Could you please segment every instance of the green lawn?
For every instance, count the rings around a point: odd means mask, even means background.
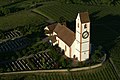
[[[33,9],[33,11],[48,18],[49,19],[57,21],[59,21],[59,19],[61,16],[65,18],[66,20],[71,21],[75,20],[78,12],[88,11],[90,15],[91,25],[91,43],[97,44],[100,45],[105,45],[103,46],[108,47],[110,46],[109,42],[112,42],[116,37],[120,35],[119,30],[120,32],[120,26],[119,28],[120,24],[119,25],[120,17],[120,6],[95,6],[76,4],[64,4],[60,3],[56,2],[58,3],[53,3],[48,5],[44,5],[39,7],[35,9]],[[75,28],[75,25],[73,25],[73,28]]]
[[[60,4],[54,4],[46,6],[44,6],[37,8],[32,11],[34,11],[50,19],[52,19],[56,21],[60,20],[59,19],[59,17],[63,16],[65,19],[70,21],[75,20],[76,17],[78,12],[87,11],[90,13],[91,27],[91,43],[101,45],[105,47],[106,49],[110,49],[114,43],[114,41],[120,34],[120,22],[119,24],[120,18],[120,6],[92,6],[76,4],[62,4],[58,3]],[[115,46],[111,51],[111,56],[113,61],[119,72],[120,72],[120,62],[119,58],[120,56],[119,51],[120,53],[119,48],[119,46]],[[118,45],[119,45],[119,43],[115,43]]]
[[[20,1],[24,1],[22,0],[0,0],[0,6],[12,4],[10,3],[14,3]]]
[[[97,13],[93,16],[98,16],[98,19],[105,16],[109,14],[116,15],[120,15],[120,11],[119,9],[120,7],[103,6],[92,6],[77,4],[63,4],[56,2],[58,3],[51,3],[51,6],[50,4],[48,5],[44,5],[46,6],[39,7],[33,10],[33,11],[38,12],[38,13],[43,15],[51,19],[57,20],[60,19],[58,18],[62,16],[64,17],[68,20],[75,20],[76,17],[78,12],[87,11],[91,14],[96,13],[94,12],[99,12]]]
[[[120,75],[120,40],[118,38],[118,40],[109,52],[110,54],[111,59],[112,57],[113,62],[115,65]]]
[[[47,5],[44,5],[32,10],[32,11],[36,12],[36,13],[34,13],[29,10],[26,11],[26,10],[10,14],[6,16],[2,17],[0,17],[0,29],[3,30],[7,30],[15,28],[18,26],[24,26],[30,24],[35,25],[33,26],[39,25],[43,23],[48,19],[58,21],[60,17],[64,17],[66,20],[70,21],[74,21],[76,18],[78,12],[87,11],[90,13],[91,27],[91,43],[98,44],[100,44],[108,47],[115,38],[120,35],[120,23],[119,25],[120,17],[120,6],[112,7],[114,6],[92,6],[76,4],[63,4],[56,2],[52,2],[50,3],[44,3]],[[65,80],[72,80],[76,79],[85,80],[118,80],[118,77],[115,71],[112,66],[108,61],[107,63],[102,66],[102,67],[85,71],[72,72],[68,73],[67,72],[63,73],[41,73],[33,74],[15,75],[6,75],[0,76],[0,80],[11,80],[15,79],[22,80],[25,78],[25,80]],[[118,56],[119,54],[119,48],[116,48],[115,51],[118,51],[118,53],[116,52],[111,52],[113,57],[113,61],[115,61],[115,65],[117,64],[119,70],[119,63],[120,61],[115,57],[119,58]],[[75,28],[75,25],[72,27]],[[118,54],[113,54],[116,53]],[[25,6],[24,4],[23,6]]]
[[[26,10],[18,12],[17,12],[7,16],[1,17],[0,18],[0,29],[3,30],[7,30],[15,28],[18,26],[24,26],[30,24],[34,25],[34,26],[42,24],[45,20],[46,20],[48,19],[42,16],[37,14],[30,11],[24,11]]]

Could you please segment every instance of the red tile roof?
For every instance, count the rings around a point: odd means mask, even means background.
[[[75,39],[75,33],[68,28],[64,25],[62,25],[59,23],[58,23],[55,28],[54,31],[55,32],[57,33],[57,37],[58,37],[69,46],[71,46],[73,43]]]
[[[55,23],[47,26],[49,30],[49,33],[53,32],[53,31],[58,23]]]
[[[80,17],[81,23],[85,23],[90,22],[89,16],[88,12],[83,12],[78,14],[80,14]]]

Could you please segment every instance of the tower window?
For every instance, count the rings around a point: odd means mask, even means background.
[[[78,24],[78,29],[79,27],[79,22]]]
[[[65,50],[66,52],[67,48],[65,45]]]
[[[84,29],[88,28],[87,27],[86,23],[84,26]]]
[[[58,46],[59,44],[59,40],[57,40],[58,42]]]

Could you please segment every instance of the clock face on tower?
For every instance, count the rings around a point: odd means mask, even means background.
[[[89,34],[89,32],[88,31],[84,31],[82,34],[83,39],[84,39],[88,38]]]

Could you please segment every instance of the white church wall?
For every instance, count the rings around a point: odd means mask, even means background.
[[[70,57],[70,47],[66,45],[67,44],[63,42],[60,38],[56,37],[56,40],[59,41],[58,44],[59,47],[64,50],[66,56],[69,57]]]
[[[43,29],[45,30],[49,30],[47,26]]]
[[[75,42],[77,41],[74,41],[71,47],[71,57],[72,59],[75,54],[76,56],[75,47],[76,43]]]
[[[58,41],[57,41],[53,43],[53,47],[54,46],[59,43],[58,42]]]
[[[77,40],[75,40],[75,48],[80,51],[80,42]]]
[[[75,45],[76,43],[75,48],[75,54],[79,61],[80,59],[80,43],[78,43],[75,39]]]
[[[76,59],[77,58],[80,62],[80,44],[78,42],[78,45],[76,40],[75,40],[72,45],[71,48],[72,49],[71,52],[71,58],[74,58],[74,54]],[[77,44],[77,45],[76,46],[76,44]]]
[[[89,51],[85,51],[87,52],[82,52],[81,59],[81,61],[85,61],[85,60],[89,59]]]
[[[80,35],[77,31],[76,33],[76,41],[79,42],[80,42]]]
[[[79,42],[80,38],[81,25],[79,14],[78,15],[76,19],[76,40],[78,40]]]
[[[75,50],[75,54],[77,55],[75,55],[78,60],[80,61],[80,55],[81,57],[80,52],[81,51]]]
[[[48,36],[50,36],[50,34],[45,34]]]
[[[57,33],[53,32],[53,36],[57,35]]]
[[[66,45],[66,49],[65,54],[67,57],[71,58],[70,49],[70,47]]]
[[[85,39],[84,38],[82,38],[82,33],[87,30],[88,31],[88,34],[90,32],[90,23],[89,22],[88,23],[83,23],[81,24],[81,22],[79,21],[81,19],[79,18],[79,14],[76,20],[76,40],[75,40],[75,50],[74,50],[74,53],[72,56],[75,54],[76,57],[78,58],[79,61],[85,61],[86,59],[89,59],[89,39],[90,39],[90,33],[89,35],[88,38]],[[82,51],[86,51],[86,53],[82,52]],[[86,25],[86,28],[85,25]],[[81,31],[83,31],[81,32]],[[79,19],[79,20],[78,20]],[[79,26],[78,26],[79,25]],[[82,30],[81,30],[82,29]],[[82,41],[81,41],[82,40]],[[80,59],[81,58],[81,59]]]
[[[47,26],[43,29],[46,31],[46,30],[49,31],[49,30]],[[47,36],[51,36],[51,34],[46,34]]]
[[[76,38],[72,46],[73,50],[74,49],[73,51],[75,52],[73,53],[72,54],[72,59],[75,54],[76,59],[77,57],[79,61],[80,59],[80,42],[81,32],[80,34],[81,28],[80,15],[78,13],[76,20]],[[74,48],[73,48],[73,47],[74,47]]]
[[[83,51],[89,50],[89,42],[85,43],[83,43],[82,46],[82,51]]]
[[[89,42],[90,38],[90,23],[91,22],[82,24],[82,33],[87,30],[89,34],[88,38],[85,38],[87,39],[82,38],[82,42],[83,42],[81,47],[82,47],[81,60],[82,61],[86,61],[84,60],[89,59],[89,52],[90,48],[89,50],[90,46],[90,42],[89,44],[90,40]],[[86,29],[85,27],[86,24]]]

